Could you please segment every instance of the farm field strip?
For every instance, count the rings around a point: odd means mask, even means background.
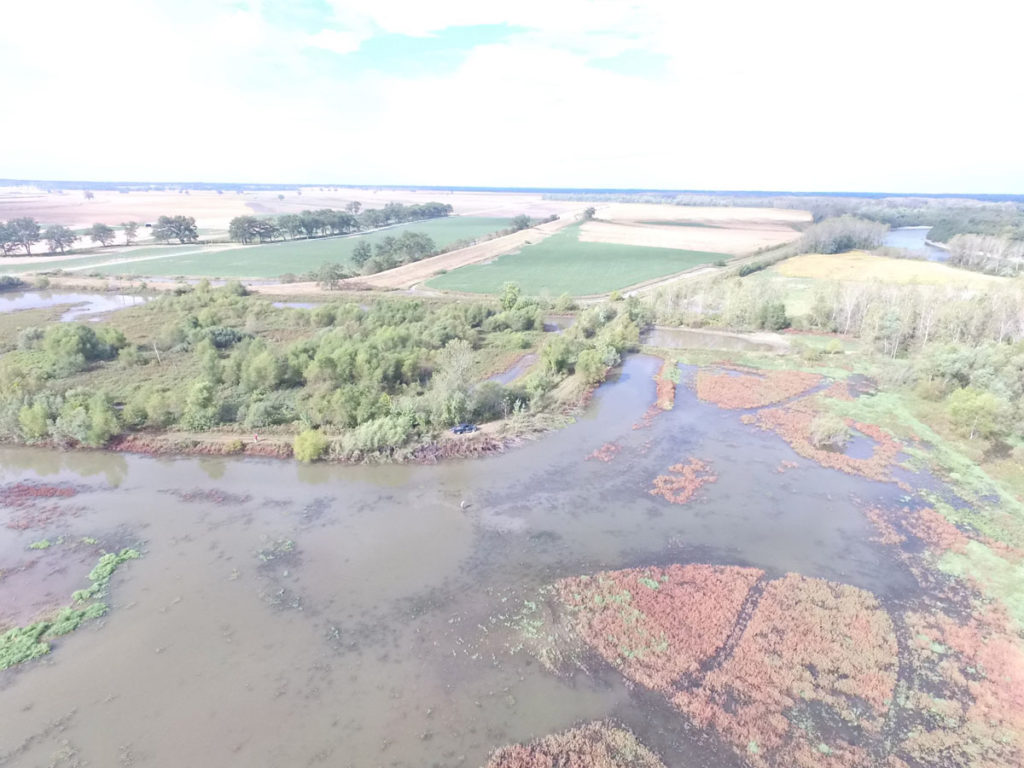
[[[504,254],[491,263],[470,265],[437,277],[428,283],[426,287],[470,293],[496,293],[506,281],[518,282],[525,293],[587,295],[603,293],[673,274],[724,258],[722,253],[586,242],[579,239],[579,227],[572,227],[513,253]]]
[[[1006,278],[960,269],[941,263],[912,259],[899,259],[876,255],[862,251],[852,251],[839,254],[805,254],[792,257],[770,268],[770,272],[786,278],[819,279],[861,282],[880,281],[888,283],[910,284],[955,285],[982,287],[990,287],[1008,282]]]
[[[449,271],[473,264],[489,261],[504,254],[511,253],[530,243],[535,243],[573,224],[576,216],[568,215],[557,220],[505,236],[402,266],[361,279],[360,282],[373,287],[389,289],[409,289],[445,270]]]

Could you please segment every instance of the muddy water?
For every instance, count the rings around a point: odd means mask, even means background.
[[[123,294],[74,293],[39,291],[0,293],[0,313],[54,306],[75,305],[61,316],[62,321],[73,321],[85,316],[108,312],[143,303],[149,299],[147,297]]]
[[[701,404],[682,386],[674,410],[644,422],[661,360],[635,355],[574,425],[498,457],[431,466],[303,467],[292,463],[224,458],[173,459],[12,449],[0,450],[1,481],[38,480],[82,483],[91,489],[63,502],[71,512],[44,530],[0,530],[0,567],[11,573],[32,560],[58,592],[68,586],[61,567],[84,575],[90,566],[57,546],[43,552],[28,551],[28,544],[42,537],[140,543],[146,556],[126,564],[113,580],[109,615],[60,640],[49,657],[0,673],[0,766],[92,765],[97,766],[481,766],[493,747],[559,730],[582,720],[611,716],[629,725],[672,766],[704,766],[707,756],[678,721],[610,676],[554,678],[524,655],[509,653],[507,619],[541,585],[561,576],[643,564],[693,561],[754,565],[775,573],[795,570],[893,595],[907,579],[871,545],[861,505],[895,498],[896,488],[828,471],[798,458],[778,437],[742,425],[739,414]],[[675,506],[647,493],[654,477],[691,455],[711,463],[719,477],[691,506]],[[622,448],[610,464],[586,457],[608,441]],[[187,495],[196,490],[236,495],[220,501]],[[798,468],[778,473],[782,460],[799,462]]]

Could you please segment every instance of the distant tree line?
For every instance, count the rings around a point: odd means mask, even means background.
[[[1003,276],[1015,276],[1024,271],[1024,240],[1014,240],[1004,237],[991,235],[957,234],[949,240],[948,246],[949,256],[949,263],[965,268]]]
[[[44,240],[50,253],[63,253],[72,248],[79,239],[88,237],[93,244],[106,248],[115,241],[118,232],[112,227],[103,223],[96,223],[80,234],[64,225],[49,225],[44,229],[37,220],[31,217],[20,217],[4,222],[0,221],[0,250],[4,256],[12,256],[20,249],[27,255],[32,255],[32,248]],[[198,241],[198,231],[193,217],[177,216],[161,216],[151,230],[154,239],[164,241],[177,240],[181,243],[189,243]],[[125,246],[134,244],[142,223],[136,221],[127,221],[120,224]]]
[[[395,202],[388,203],[383,208],[361,210],[359,202],[349,203],[345,210],[324,209],[303,211],[299,214],[284,214],[272,217],[242,216],[232,219],[229,225],[229,235],[232,240],[246,244],[259,243],[288,238],[311,238],[338,235],[414,221],[444,217],[452,214],[453,208],[450,204],[431,202],[422,204],[406,205]]]

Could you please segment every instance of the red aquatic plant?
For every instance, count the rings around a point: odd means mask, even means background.
[[[47,527],[59,519],[78,513],[82,508],[62,504],[61,500],[73,497],[82,491],[81,487],[68,484],[55,484],[32,482],[19,482],[0,486],[0,509],[10,510],[6,516],[5,527],[16,530],[40,529]]]
[[[203,503],[221,506],[228,505],[239,505],[249,502],[252,497],[246,494],[234,494],[217,489],[194,489],[186,491],[174,489],[166,492],[176,497],[181,501],[191,503]]]
[[[733,409],[759,408],[796,397],[821,383],[822,377],[816,374],[790,370],[776,370],[754,371],[750,369],[722,368],[711,370],[702,368],[696,375],[696,393],[701,400],[712,403],[722,408]]]
[[[879,481],[892,481],[892,469],[901,451],[901,445],[892,435],[877,426],[850,420],[846,423],[874,441],[874,451],[868,459],[855,458],[842,453],[817,447],[811,440],[812,426],[817,410],[812,402],[798,401],[787,406],[766,409],[740,417],[747,423],[755,424],[761,429],[777,433],[801,456],[829,468]]]
[[[708,464],[696,458],[691,458],[688,462],[676,464],[669,467],[667,474],[657,476],[649,493],[663,497],[668,501],[675,504],[684,504],[690,501],[699,489],[705,485],[717,481],[717,476],[712,471]]]
[[[649,568],[607,572],[560,581],[555,586],[561,602],[572,612],[574,631],[607,661],[618,668],[630,679],[652,689],[668,693],[679,677],[695,674],[703,663],[721,649],[736,622],[750,589],[763,574],[759,569],[700,565],[673,565],[666,568]]]
[[[781,461],[776,470],[780,474],[792,469],[798,468],[799,464],[796,462],[785,460]]]
[[[661,369],[655,378],[656,382],[656,406],[662,410],[671,410],[674,404],[676,389],[676,384],[670,377],[670,371],[677,371],[677,363],[673,360],[665,360]]]
[[[598,460],[606,463],[612,461],[622,448],[614,442],[604,443],[599,449],[595,450],[587,456],[587,460]]]
[[[655,754],[642,745],[630,731],[602,722],[594,722],[544,737],[526,744],[508,746],[498,750],[489,759],[486,768],[664,768],[663,763]]]

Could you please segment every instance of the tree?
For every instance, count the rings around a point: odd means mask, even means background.
[[[967,387],[955,391],[948,396],[948,404],[950,417],[955,426],[972,440],[977,436],[993,439],[1005,436],[1009,428],[1010,404],[1005,400],[989,392],[979,390],[972,387]]]
[[[530,217],[524,214],[520,214],[513,218],[510,225],[513,232],[517,232],[529,228],[531,225]]]
[[[339,263],[323,263],[316,273],[316,280],[318,287],[327,290],[333,290],[337,289],[339,282],[349,276]]]
[[[500,301],[503,309],[507,311],[515,308],[519,301],[521,292],[518,284],[514,282],[507,282],[503,285],[502,292]]]
[[[198,241],[198,233],[194,217],[179,216],[160,216],[152,230],[153,239],[164,241],[176,239],[183,244]]]
[[[41,239],[41,233],[39,224],[34,218],[28,217],[19,217],[9,221],[7,227],[12,241],[25,250],[26,255],[31,255],[31,247]]]
[[[10,255],[18,245],[11,230],[6,223],[0,222],[0,249],[5,257]]]
[[[110,245],[113,241],[115,237],[115,233],[112,227],[102,223],[96,223],[89,229],[87,234],[94,243],[99,243],[104,247]]]
[[[354,215],[358,215],[360,211],[361,207],[361,203],[357,201],[351,201],[345,206],[345,210]]]
[[[297,435],[293,445],[293,452],[296,459],[303,462],[312,462],[321,458],[326,453],[329,443],[328,439],[318,430],[307,429]]]
[[[94,199],[94,193],[90,190],[83,190],[83,195],[86,200],[90,200]]]
[[[351,259],[356,266],[362,268],[372,256],[372,248],[369,243],[361,239],[356,245],[352,253]]]
[[[66,248],[70,248],[78,238],[72,230],[67,227],[59,225],[52,225],[44,231],[43,236],[47,243],[51,252],[59,251],[63,254]]]
[[[593,219],[596,215],[596,211],[595,207],[591,206],[584,210],[581,218],[585,221],[589,221]]]
[[[123,229],[123,233],[125,238],[125,245],[127,246],[131,245],[136,238],[137,233],[141,223],[134,221],[129,221],[127,222],[122,222],[121,225]]]

